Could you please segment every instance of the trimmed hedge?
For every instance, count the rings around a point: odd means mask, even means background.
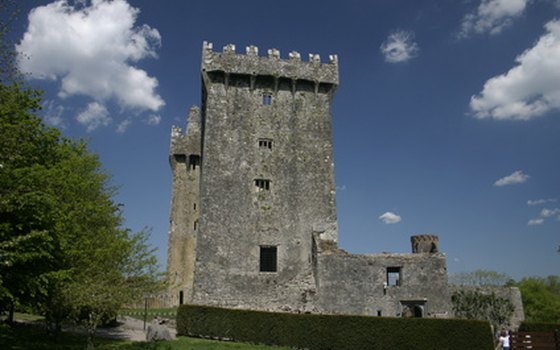
[[[519,331],[526,332],[552,332],[559,331],[560,329],[560,324],[556,323],[548,323],[528,322],[522,322],[519,328]]]
[[[191,305],[183,305],[178,308],[177,319],[177,334],[182,335],[272,345],[285,346],[315,350],[350,350],[383,349],[400,350],[444,350],[448,349],[477,350],[493,350],[493,336],[488,322],[468,320],[446,319],[393,318],[361,316],[304,314],[277,313],[231,309]]]

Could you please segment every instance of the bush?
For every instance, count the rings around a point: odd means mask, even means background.
[[[560,329],[560,324],[556,323],[549,323],[529,322],[522,322],[519,328],[519,331],[526,332],[552,332],[559,331]]]
[[[448,319],[410,319],[360,316],[295,314],[226,309],[203,306],[183,305],[178,308],[177,319],[177,333],[181,335],[272,345],[277,345],[314,350],[325,350],[386,349],[397,350],[401,349],[432,350],[456,349],[458,345],[464,350],[493,350],[493,338],[489,323],[480,321]]]

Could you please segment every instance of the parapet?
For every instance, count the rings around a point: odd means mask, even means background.
[[[202,67],[202,72],[221,72],[255,76],[259,75],[266,76],[280,77],[298,80],[305,80],[318,83],[324,83],[338,85],[339,81],[338,72],[338,59],[337,55],[329,55],[329,63],[322,63],[319,54],[309,54],[309,61],[302,61],[300,53],[293,51],[289,53],[288,59],[282,59],[279,50],[275,49],[271,49],[267,50],[268,56],[258,56],[259,49],[255,46],[247,46],[245,54],[237,54],[235,44],[227,44],[220,53],[213,50],[213,44],[208,42],[203,42]]]
[[[421,235],[417,235],[411,236],[412,253],[439,253],[439,238],[437,235],[423,234]]]

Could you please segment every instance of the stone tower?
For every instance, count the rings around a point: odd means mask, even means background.
[[[169,159],[172,171],[173,183],[171,205],[171,215],[168,248],[168,280],[172,305],[182,304],[191,300],[194,269],[195,265],[198,222],[199,218],[201,158],[201,126],[200,111],[198,107],[192,107],[189,112],[187,133],[183,134],[181,129],[173,127],[172,132]]]
[[[337,240],[334,169],[331,135],[331,103],[338,80],[337,56],[330,56],[330,63],[321,63],[319,55],[309,55],[309,61],[302,61],[298,52],[291,52],[288,59],[281,59],[278,50],[269,50],[267,57],[259,56],[256,46],[247,47],[246,54],[237,54],[233,45],[226,46],[221,53],[213,51],[212,44],[204,43],[202,58],[202,76],[201,143],[191,139],[191,125],[179,158],[189,162],[191,154],[201,155],[201,166],[194,171],[186,165],[174,164],[174,179],[189,195],[180,195],[186,203],[173,203],[171,232],[181,226],[181,234],[171,236],[179,242],[173,263],[189,265],[184,274],[179,273],[179,283],[189,292],[192,260],[196,254],[196,262],[192,300],[185,298],[184,302],[262,309],[291,309],[302,310],[313,307],[311,298],[316,289],[312,268],[312,232],[325,232],[333,242]],[[197,189],[185,190],[189,186],[195,186],[200,178],[199,211],[190,213],[196,201]],[[195,147],[202,144],[201,154]],[[190,247],[196,240],[196,251]],[[181,192],[174,192],[174,201]],[[178,160],[175,154],[171,165]]]

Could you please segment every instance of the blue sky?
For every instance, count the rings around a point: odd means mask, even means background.
[[[290,51],[299,51],[305,60],[308,53],[319,53],[325,62],[330,54],[338,54],[341,80],[333,102],[333,126],[340,247],[354,253],[410,252],[409,235],[425,233],[438,234],[442,250],[447,253],[449,273],[487,269],[506,273],[515,278],[560,274],[560,112],[560,0],[513,0],[259,1],[159,1],[139,0],[45,1],[19,0],[22,12],[11,33],[21,57],[20,68],[29,74],[30,83],[45,90],[44,119],[71,137],[87,138],[120,189],[116,201],[123,203],[126,225],[136,231],[145,226],[153,227],[151,242],[158,247],[162,269],[166,262],[171,176],[167,158],[171,125],[185,126],[188,107],[200,103],[200,62],[202,41],[211,41],[217,50],[232,42],[241,54],[249,44],[259,46],[261,56],[270,48],[278,48],[285,59]]]

